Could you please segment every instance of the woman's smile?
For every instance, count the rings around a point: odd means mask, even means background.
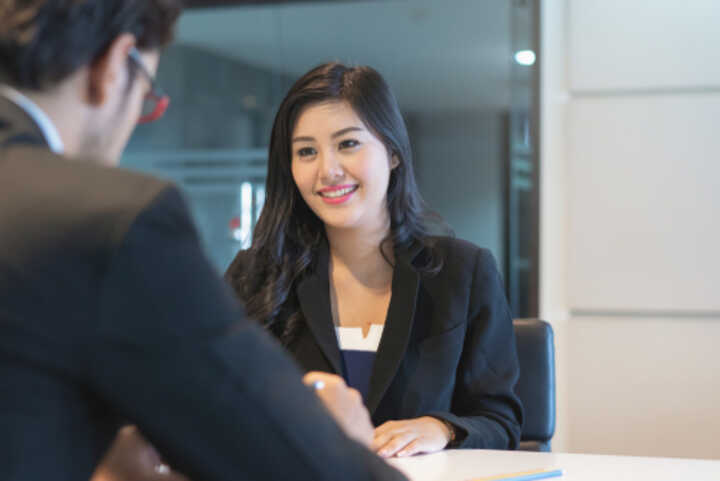
[[[387,207],[387,192],[393,161],[385,145],[363,122],[346,101],[312,103],[301,111],[291,137],[292,149],[291,168],[294,182],[307,205],[328,228],[358,228],[368,231],[384,230],[389,225]]]
[[[359,185],[349,185],[345,184],[345,185],[332,186],[319,189],[317,193],[323,200],[325,202],[329,204],[341,204],[347,202],[359,188]]]

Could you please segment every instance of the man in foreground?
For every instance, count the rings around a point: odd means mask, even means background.
[[[0,6],[0,387],[0,479],[10,481],[89,479],[104,453],[107,467],[118,459],[108,447],[122,422],[132,421],[174,470],[195,480],[282,479],[396,480],[404,478],[365,448],[373,429],[357,395],[335,378],[325,378],[321,397],[341,428],[300,380],[299,371],[254,323],[249,322],[202,253],[196,233],[179,192],[170,184],[108,166],[115,165],[142,112],[146,121],[160,116],[168,101],[153,82],[161,48],[169,42],[180,8],[176,0],[5,0]],[[110,479],[111,475],[102,465],[95,473],[96,479]],[[170,476],[164,463],[156,474]]]

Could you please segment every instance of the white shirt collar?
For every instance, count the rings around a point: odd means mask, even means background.
[[[0,83],[0,94],[15,104],[31,117],[33,121],[37,124],[49,146],[52,152],[58,154],[62,154],[64,150],[64,145],[56,128],[48,116],[44,113],[40,107],[25,95],[9,86]]]

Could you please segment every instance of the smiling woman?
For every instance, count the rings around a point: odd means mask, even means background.
[[[397,155],[390,153],[379,138],[368,130],[349,104],[344,101],[331,101],[306,107],[298,118],[293,138],[292,171],[294,181],[304,200],[317,216],[324,221],[326,229],[355,227],[382,232],[388,231],[389,219],[387,213],[386,189],[391,170],[399,164]]]
[[[415,183],[409,137],[396,100],[380,74],[370,67],[351,67],[329,62],[310,71],[294,84],[280,106],[272,129],[265,202],[249,249],[239,253],[225,274],[249,314],[277,337],[305,370],[336,373],[361,394],[376,426],[372,447],[382,456],[404,456],[451,447],[508,449],[517,446],[523,414],[520,403],[513,390],[518,378],[518,363],[511,320],[502,283],[490,253],[467,242],[429,234],[428,215]]]
[[[412,143],[414,170],[420,192],[434,211],[438,212],[458,236],[488,248],[499,262],[514,317],[537,317],[537,177],[536,120],[533,101],[540,57],[533,66],[520,65],[512,58],[518,50],[538,51],[533,35],[537,0],[455,0],[446,3],[435,0],[405,0],[297,1],[195,0],[180,22],[175,46],[163,56],[157,80],[175,102],[161,121],[138,129],[122,162],[125,167],[152,172],[175,181],[182,187],[197,219],[200,234],[212,263],[224,271],[239,249],[247,249],[265,198],[268,143],[275,113],[291,84],[313,66],[333,59],[349,65],[371,65],[381,72],[397,97]]]
[[[295,312],[284,323],[277,320],[278,309],[287,301],[292,281],[303,274],[315,261],[317,249],[327,242],[327,236],[343,235],[347,226],[363,230],[366,242],[387,258],[391,257],[393,248],[407,248],[416,244],[423,247],[426,255],[422,268],[430,273],[439,267],[439,260],[428,240],[427,213],[415,182],[408,134],[394,96],[381,76],[369,67],[348,68],[338,63],[329,63],[313,69],[295,83],[279,108],[272,131],[268,167],[265,205],[255,228],[251,249],[255,254],[253,264],[259,277],[247,272],[241,285],[252,316],[267,321],[267,325],[285,340],[292,340],[297,326]],[[333,197],[328,192],[338,188],[357,187],[357,191],[342,197]]]

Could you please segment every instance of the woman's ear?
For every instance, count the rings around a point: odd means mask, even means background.
[[[395,154],[392,154],[390,161],[390,166],[391,170],[395,169],[400,163],[399,157]]]

